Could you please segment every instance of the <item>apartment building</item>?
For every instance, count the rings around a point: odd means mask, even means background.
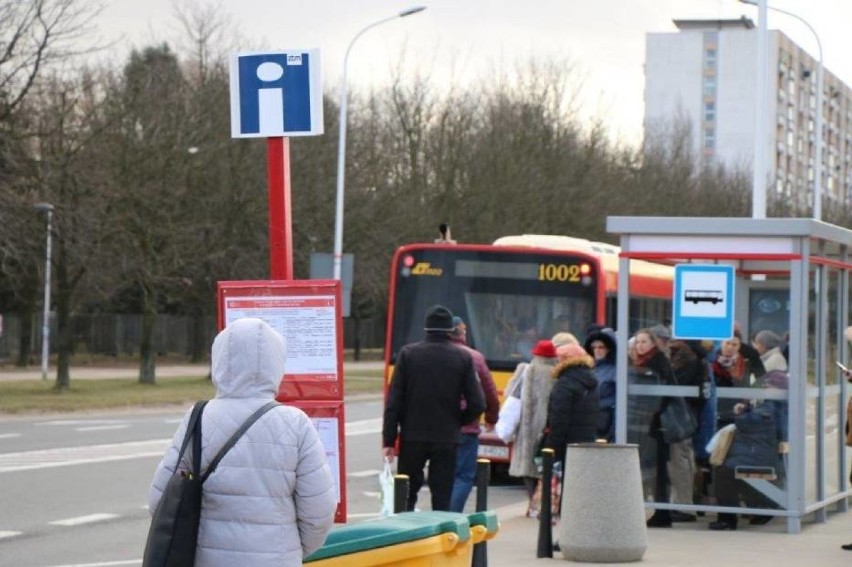
[[[751,168],[755,142],[755,96],[757,85],[757,30],[751,19],[744,18],[731,20],[674,20],[677,32],[648,33],[646,38],[645,137],[667,130],[676,120],[689,120],[697,155],[735,167]],[[813,203],[814,177],[817,173],[816,132],[818,61],[778,30],[769,30],[769,86],[762,109],[766,112],[764,133],[768,174],[767,198],[792,203],[801,211],[810,211]],[[822,190],[824,207],[852,207],[852,90],[829,71],[824,69]]]

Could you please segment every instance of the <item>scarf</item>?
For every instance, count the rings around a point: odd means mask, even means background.
[[[639,367],[647,367],[648,362],[649,362],[659,350],[654,345],[650,350],[643,355],[637,353],[637,356],[635,365]]]

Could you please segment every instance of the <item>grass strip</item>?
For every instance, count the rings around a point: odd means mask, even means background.
[[[31,380],[13,380],[0,382],[0,414],[16,414],[46,412],[69,412],[136,407],[148,407],[168,405],[184,405],[200,399],[211,399],[216,393],[211,381],[202,376],[158,378],[156,385],[142,384],[132,378],[92,379],[72,380],[69,389],[60,391],[55,388],[53,381]],[[344,384],[344,390],[347,395],[355,394],[382,393],[382,375],[379,371],[356,371],[347,373]]]

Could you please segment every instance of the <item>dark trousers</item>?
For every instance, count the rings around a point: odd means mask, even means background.
[[[428,483],[432,497],[432,510],[439,511],[450,511],[451,496],[454,483],[457,443],[441,443],[410,441],[404,441],[400,445],[397,473],[408,475],[410,484],[410,489],[407,510],[413,511],[416,505],[418,492],[424,483],[424,468],[429,462]]]
[[[670,456],[669,446],[663,439],[660,433],[656,439],[656,468],[654,498],[656,502],[668,504],[670,500],[670,480],[668,474],[668,463]],[[653,513],[657,519],[666,520],[671,517],[669,510],[658,509]]]

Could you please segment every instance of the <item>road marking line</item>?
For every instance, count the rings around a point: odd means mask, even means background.
[[[93,419],[85,420],[82,419],[78,420],[56,420],[34,423],[35,426],[69,426],[100,425],[120,423],[124,423],[122,420],[108,419]]]
[[[361,420],[353,422],[347,422],[345,425],[345,434],[347,437],[378,433],[382,431],[383,418],[377,418],[373,419]]]
[[[22,534],[24,532],[16,531],[0,531],[0,539],[9,538],[17,536]]]
[[[380,513],[347,513],[347,519],[370,518],[376,517],[380,516]]]
[[[7,433],[5,434],[0,434],[0,439],[3,439],[20,437],[22,435],[19,433]]]
[[[142,559],[135,559],[133,560],[122,560],[92,563],[78,564],[70,564],[54,566],[52,567],[108,567],[130,565],[142,565]]]
[[[162,456],[172,440],[167,438],[150,440],[85,446],[81,446],[8,453],[0,453],[0,473],[15,472],[84,464],[100,463],[132,459]],[[381,432],[381,418],[354,421],[346,423],[347,436],[373,434]],[[119,426],[115,421],[89,421],[93,426],[100,425],[115,428]],[[81,422],[69,421],[53,423],[65,423],[80,424]]]
[[[363,470],[365,471],[360,471],[349,473],[346,475],[351,478],[359,478],[372,476],[376,476],[382,471],[376,470]]]
[[[137,458],[162,456],[172,439],[159,439],[154,440],[52,449],[0,454],[0,473],[42,469],[73,465],[115,461]]]
[[[381,492],[375,491],[364,491],[363,490],[362,495],[373,498],[380,498],[381,496]]]
[[[76,428],[76,431],[83,432],[94,431],[107,430],[124,429],[129,427],[129,424],[118,424],[114,425],[106,425],[98,426],[82,427]]]
[[[63,526],[74,526],[118,518],[120,515],[105,513],[98,513],[50,522],[49,523],[50,525]]]

